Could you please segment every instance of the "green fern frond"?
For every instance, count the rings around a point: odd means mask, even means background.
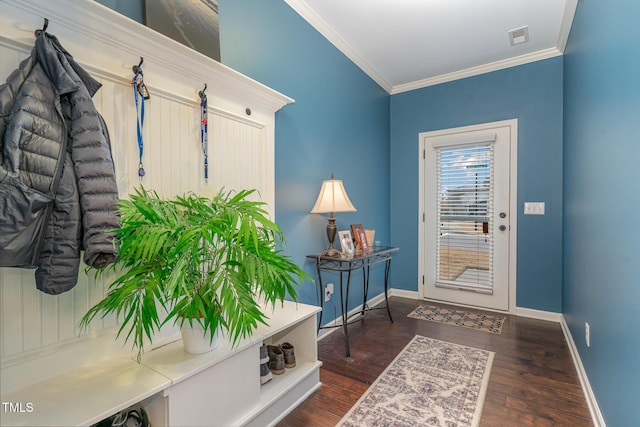
[[[124,333],[127,343],[131,340],[134,348],[138,349],[138,362],[142,355],[145,338],[152,342],[154,333],[165,323],[199,322],[211,332],[218,327],[227,332],[234,345],[251,334],[258,324],[266,324],[266,317],[257,301],[262,300],[272,305],[285,299],[287,295],[297,301],[297,287],[310,277],[278,249],[284,241],[284,235],[276,223],[269,219],[264,202],[247,200],[256,190],[222,191],[209,199],[191,193],[168,200],[160,198],[156,192],[140,188],[126,200],[120,202],[121,229],[115,230],[119,247],[117,261],[109,270],[119,273],[110,285],[104,299],[90,309],[81,320],[81,327],[87,328],[94,319],[115,313],[121,320],[118,336]],[[161,321],[158,305],[166,311],[166,317]]]

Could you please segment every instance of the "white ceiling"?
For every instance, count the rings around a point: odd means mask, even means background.
[[[388,92],[393,94],[552,57],[563,54],[578,0],[285,0],[291,7]],[[512,47],[508,31],[528,25],[529,41]]]

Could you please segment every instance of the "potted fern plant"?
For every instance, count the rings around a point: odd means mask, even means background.
[[[236,193],[222,191],[210,199],[192,193],[169,200],[160,198],[157,193],[141,188],[127,200],[120,201],[121,228],[116,231],[119,248],[117,259],[111,268],[116,272],[116,277],[109,286],[107,295],[87,312],[81,320],[81,327],[86,328],[96,316],[118,315],[121,320],[118,337],[126,330],[126,341],[132,339],[140,363],[145,337],[151,342],[154,334],[164,323],[199,324],[209,335],[212,342],[218,329],[226,333],[235,345],[239,339],[250,336],[259,323],[266,324],[266,315],[261,311],[262,303],[274,305],[288,296],[297,301],[296,286],[310,277],[278,249],[284,237],[280,228],[269,219],[263,203],[247,200],[255,190],[244,190]]]

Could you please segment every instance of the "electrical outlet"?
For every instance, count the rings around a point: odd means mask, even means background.
[[[588,322],[585,322],[585,342],[587,347],[590,347],[590,326]]]
[[[334,290],[333,283],[327,283],[327,285],[325,287],[325,301],[330,301],[331,295],[333,294]]]

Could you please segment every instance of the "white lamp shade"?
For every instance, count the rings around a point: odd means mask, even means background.
[[[346,192],[341,180],[332,179],[323,181],[321,189],[315,204],[310,213],[322,213],[345,212],[356,212],[356,209],[351,202]]]

